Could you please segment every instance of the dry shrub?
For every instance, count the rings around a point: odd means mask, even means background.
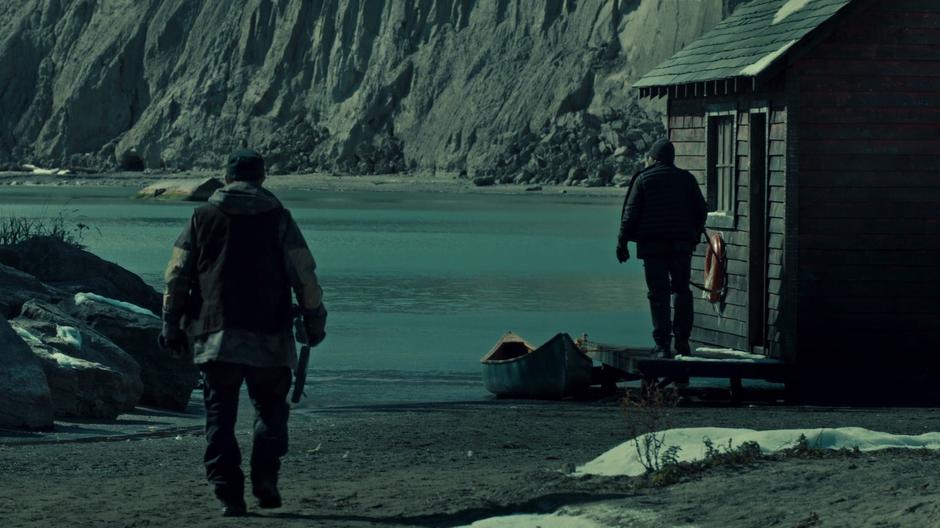
[[[82,241],[89,226],[80,222],[72,223],[62,211],[55,216],[34,218],[11,215],[0,215],[0,246],[11,246],[35,237],[44,236],[52,237],[79,248],[84,248]]]
[[[672,410],[678,405],[678,393],[674,387],[661,387],[655,383],[644,383],[639,391],[628,390],[621,402],[621,409],[627,426],[628,434],[632,438],[641,463],[649,474],[659,471],[665,466],[676,464],[679,448],[675,447],[664,448],[666,437],[664,430],[671,428],[672,420]]]

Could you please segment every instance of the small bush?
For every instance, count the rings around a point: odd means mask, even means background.
[[[649,474],[660,470],[667,465],[675,465],[678,459],[679,448],[674,446],[664,449],[666,434],[660,431],[670,428],[671,410],[678,404],[678,395],[674,388],[663,388],[654,382],[643,386],[639,392],[628,392],[621,402],[621,409],[627,424],[628,433],[633,439],[635,448],[641,463]]]
[[[850,449],[826,449],[811,445],[803,434],[793,446],[774,453],[765,454],[758,443],[753,441],[745,442],[735,448],[730,438],[727,445],[718,446],[708,437],[703,438],[706,453],[702,460],[687,462],[680,462],[675,458],[664,455],[672,448],[667,448],[662,458],[660,467],[654,471],[648,472],[642,485],[657,487],[668,486],[716,467],[740,467],[762,462],[792,459],[805,459],[858,458],[861,454],[858,448]]]
[[[56,216],[32,218],[12,215],[0,215],[0,246],[11,246],[35,237],[44,236],[55,238],[80,249],[85,247],[82,242],[86,232],[90,227],[84,223],[78,222],[73,223],[61,210]]]

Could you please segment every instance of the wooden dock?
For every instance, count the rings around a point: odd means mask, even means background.
[[[706,378],[725,378],[729,380],[732,397],[736,399],[740,394],[743,379],[754,379],[777,383],[790,383],[792,379],[793,365],[765,357],[729,350],[701,349],[691,356],[682,356],[671,359],[651,357],[649,348],[623,347],[595,343],[582,339],[577,343],[587,355],[603,365],[605,372],[611,373],[620,380],[643,380],[664,385],[677,380],[686,380],[691,377]]]

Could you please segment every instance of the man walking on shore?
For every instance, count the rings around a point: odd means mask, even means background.
[[[193,358],[203,373],[205,397],[207,446],[204,459],[206,475],[222,505],[224,516],[238,516],[246,514],[241,456],[234,432],[241,384],[245,382],[255,411],[254,434],[250,463],[252,491],[262,509],[282,506],[277,484],[281,458],[288,451],[288,406],[286,399],[297,362],[292,326],[292,289],[300,306],[309,346],[317,346],[325,337],[326,313],[312,255],[295,221],[274,195],[262,187],[265,177],[264,161],[255,150],[239,150],[227,159],[226,186],[212,194],[207,205],[197,208],[174,246],[166,274],[161,345],[174,353],[182,353],[191,342]]]
[[[706,203],[696,180],[692,174],[674,166],[675,150],[673,144],[666,139],[659,139],[652,147],[648,156],[647,167],[635,176],[625,198],[616,253],[619,263],[626,262],[630,256],[626,246],[628,241],[636,241],[637,257],[643,260],[653,326],[654,348],[652,352],[655,357],[672,357],[671,340],[675,336],[675,352],[688,356],[690,352],[689,340],[693,321],[692,295],[690,290],[691,256],[704,228],[707,216]],[[674,316],[671,312],[670,293],[674,302]]]

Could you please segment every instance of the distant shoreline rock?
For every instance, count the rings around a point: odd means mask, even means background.
[[[202,179],[176,179],[160,181],[147,186],[136,194],[136,198],[143,199],[177,200],[186,201],[207,201],[216,190],[224,186],[223,182],[217,178],[211,177]]]

